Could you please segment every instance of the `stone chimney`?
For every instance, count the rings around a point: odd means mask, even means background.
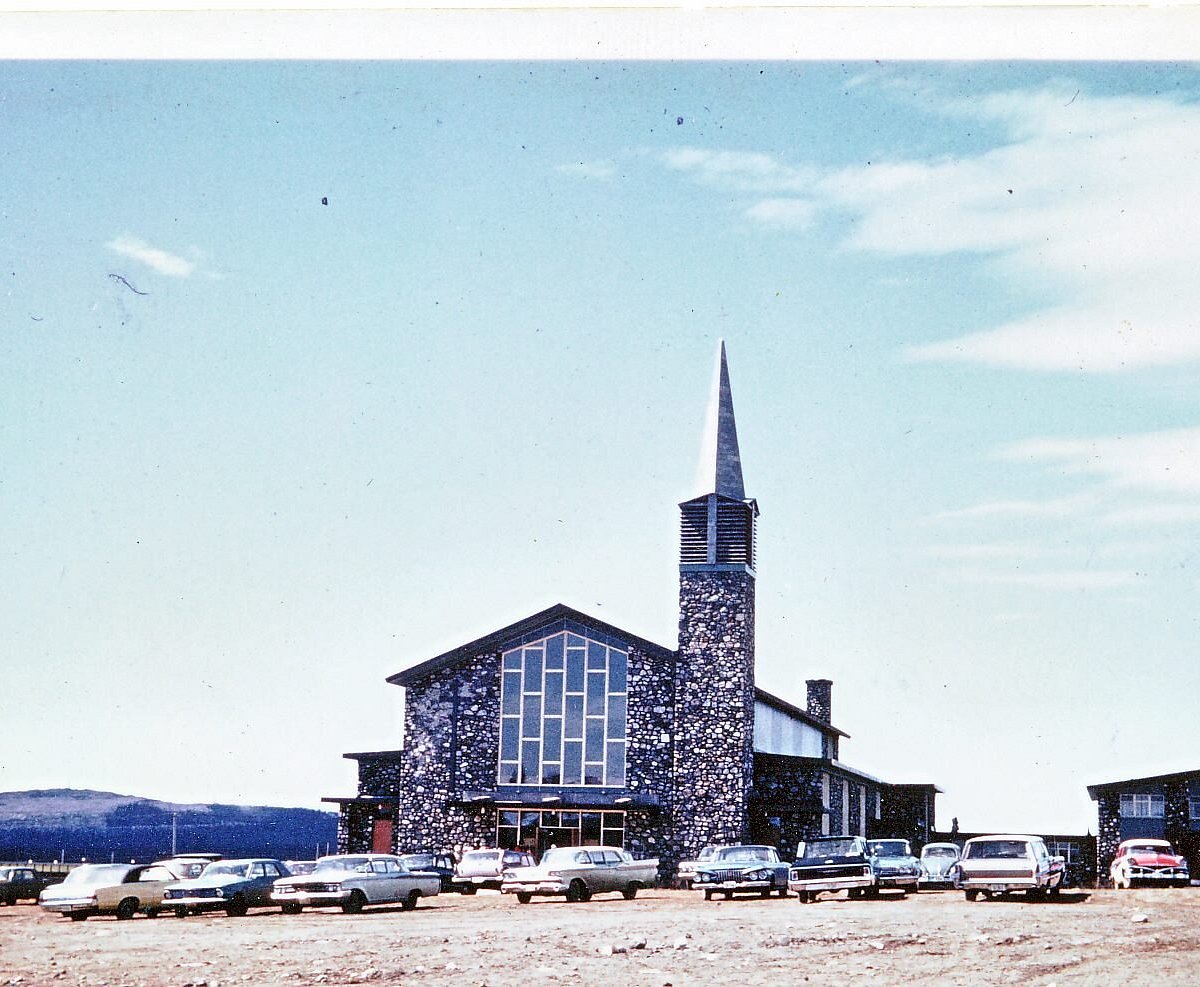
[[[832,681],[827,679],[806,680],[807,692],[807,713],[823,723],[831,725],[831,699]]]

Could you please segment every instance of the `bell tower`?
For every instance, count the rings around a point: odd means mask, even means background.
[[[747,799],[752,782],[754,714],[755,535],[758,506],[745,493],[724,341],[720,342],[695,497],[681,504],[680,601],[675,716],[675,777],[673,817],[677,848],[684,856],[693,855],[707,843],[744,841],[748,835]]]

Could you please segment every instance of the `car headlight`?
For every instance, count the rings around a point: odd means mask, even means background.
[[[714,875],[710,872],[697,872],[696,878],[701,882],[710,882],[714,880]]]
[[[214,892],[214,896],[218,898],[224,898],[224,891],[218,887]]]
[[[761,881],[768,880],[772,877],[770,871],[760,869],[748,873],[746,876],[749,880],[756,881]]]

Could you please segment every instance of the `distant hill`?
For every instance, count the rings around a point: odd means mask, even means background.
[[[219,852],[228,857],[269,856],[284,859],[311,859],[319,852],[336,851],[337,817],[334,813],[308,809],[212,804],[178,804],[113,793],[68,788],[0,793],[0,860],[57,860],[64,854],[67,861],[149,860],[171,854],[173,840],[178,852],[197,851]]]

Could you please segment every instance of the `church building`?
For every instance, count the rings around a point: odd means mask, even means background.
[[[755,684],[756,501],[745,492],[724,344],[720,346],[703,454],[704,482],[698,496],[679,505],[680,526],[678,639],[674,646],[655,643],[565,605],[556,605],[392,675],[386,681],[406,690],[402,749],[346,754],[359,764],[359,791],[355,797],[324,799],[340,805],[339,850],[389,852],[519,846],[540,854],[551,845],[612,845],[662,860],[662,878],[708,843],[754,842],[775,845],[790,860],[799,840],[823,833],[903,837],[921,845],[934,829],[934,784],[889,784],[843,763],[839,747],[848,736],[832,722],[832,682],[811,678],[802,707],[765,691]]]

